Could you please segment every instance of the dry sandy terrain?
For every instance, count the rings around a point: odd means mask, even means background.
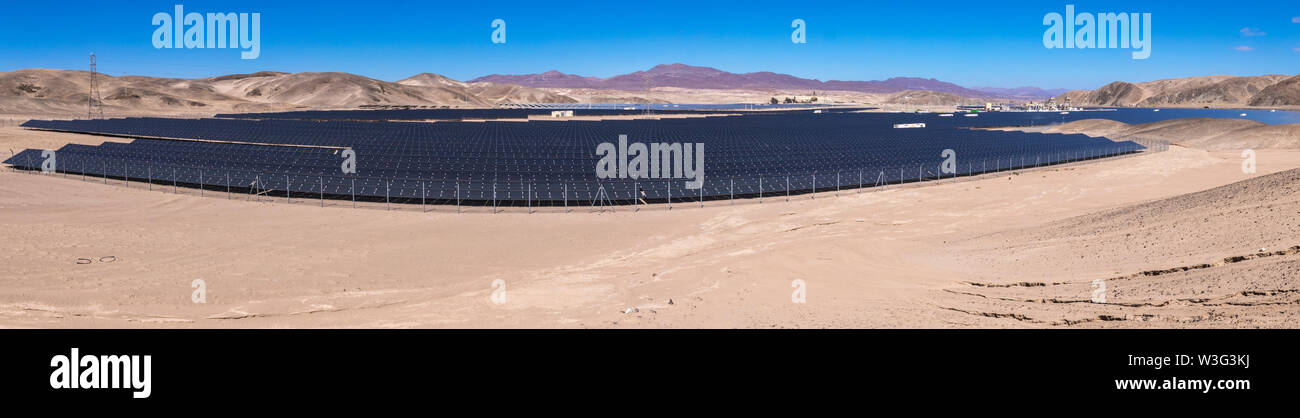
[[[1242,174],[1240,152],[1199,150],[1175,146],[1167,152],[916,186],[782,198],[643,209],[601,213],[548,211],[530,214],[518,207],[496,215],[482,209],[460,215],[445,207],[422,213],[419,207],[351,209],[348,202],[260,201],[158,187],[36,174],[0,172],[0,327],[1023,327],[1295,327],[1300,319],[1300,250],[1300,171],[1281,172],[1300,167],[1300,150],[1258,149],[1258,174]],[[102,141],[96,137],[0,128],[0,150]],[[1093,280],[1106,280],[1108,303],[1091,303]],[[206,282],[206,304],[191,302],[194,279]],[[806,304],[792,303],[795,279],[806,283]],[[505,282],[504,304],[493,303],[493,280]]]
[[[1060,125],[1046,125],[1022,130],[1056,133],[1077,133],[1115,138],[1137,138],[1168,141],[1190,148],[1211,150],[1278,149],[1300,149],[1300,124],[1286,124],[1270,125],[1260,122],[1241,119],[1203,118],[1186,118],[1132,125],[1104,119],[1081,120]]]

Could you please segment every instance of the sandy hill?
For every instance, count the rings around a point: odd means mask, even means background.
[[[988,250],[997,254],[989,267],[1003,271],[1025,271],[1024,265],[1055,266],[1058,270],[1043,280],[996,286],[974,284],[951,287],[940,303],[956,311],[979,315],[992,312],[1019,325],[1162,327],[1293,327],[1299,312],[1284,307],[1296,305],[1295,273],[1300,270],[1300,226],[1296,209],[1300,202],[1300,170],[1294,169],[1260,176],[1214,188],[1058,220],[1040,226],[1002,232],[957,244],[953,251],[969,252],[988,258]],[[1089,303],[1095,288],[1090,279],[1102,279],[1109,294],[1106,303]],[[1070,271],[1081,266],[1112,266],[1129,265],[1128,269],[1107,268],[1098,276]],[[1230,315],[1219,315],[1222,309],[1235,309]]]
[[[450,86],[414,86],[382,81],[347,73],[328,72],[324,73],[299,73],[240,78],[235,80],[213,81],[215,87],[229,94],[249,101],[321,108],[382,104],[403,105],[427,105],[432,104],[462,106],[486,106],[491,104],[461,89]]]
[[[467,92],[473,96],[492,103],[578,103],[576,99],[560,94],[540,89],[511,84],[487,82],[476,82],[470,83],[454,80],[438,74],[424,73],[396,82],[401,85],[454,89]]]
[[[1281,106],[1300,105],[1300,89],[1296,85],[1296,78],[1283,75],[1272,75],[1241,77],[1218,75],[1160,80],[1140,83],[1117,81],[1095,90],[1076,90],[1065,93],[1061,98],[1069,98],[1072,104],[1090,106],[1121,106],[1154,107],[1164,106],[1193,107],[1209,106],[1216,107],[1241,106]]]
[[[890,95],[884,102],[886,104],[946,106],[967,105],[982,105],[985,101],[984,99],[964,97],[956,94],[924,90],[908,90]]]
[[[216,92],[209,84],[192,80],[146,77],[114,77],[100,74],[97,78],[101,97],[108,107],[119,109],[149,108],[176,111],[205,112],[212,108],[232,108],[244,101]],[[0,99],[0,112],[13,113],[41,111],[63,111],[86,112],[90,77],[90,73],[85,71],[28,69],[0,73]]]
[[[1300,124],[1269,125],[1259,122],[1241,119],[1205,118],[1189,118],[1131,125],[1110,120],[1094,119],[1077,121],[1050,128],[1045,132],[1076,133],[1120,139],[1127,137],[1136,137],[1165,140],[1187,147],[1208,150],[1281,149],[1300,149]]]
[[[496,83],[462,83],[439,75],[426,73],[397,82],[389,82],[347,73],[286,73],[265,71],[251,74],[238,74],[198,79],[97,75],[101,96],[108,114],[173,113],[212,113],[230,111],[256,111],[301,108],[352,108],[364,105],[404,105],[472,107],[487,107],[504,102],[574,102],[572,98],[540,90]],[[90,72],[71,70],[25,69],[0,74],[0,113],[82,113],[86,111],[90,78]]]

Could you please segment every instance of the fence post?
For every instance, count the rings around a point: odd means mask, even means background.
[[[633,200],[634,206],[634,213],[639,212],[639,182],[634,180]]]
[[[530,214],[532,213],[531,202],[531,183],[528,183],[526,188],[527,190],[528,196],[526,197],[526,201],[527,209],[528,209],[527,213]]]
[[[815,199],[815,195],[817,191],[817,187],[816,178],[815,172],[811,175],[812,185],[811,199]]]
[[[319,184],[320,195],[321,203],[321,207],[324,207],[324,203],[323,182],[323,176],[318,176]]]
[[[152,166],[148,166],[147,168],[148,184],[149,182],[148,190],[151,191],[152,189]],[[83,170],[83,182],[84,180],[84,168]]]
[[[173,190],[174,194],[178,194],[177,181],[177,170],[174,166],[173,169]]]
[[[460,191],[459,182],[457,179],[456,184],[456,193],[457,211],[458,215],[461,211],[460,206],[461,199],[460,201]]]
[[[730,179],[729,180],[729,192],[730,204],[734,206],[734,177]]]
[[[231,192],[230,187],[229,173],[227,172],[228,173],[225,173],[226,182],[225,180],[227,195],[227,200],[229,200],[231,196],[230,197]]]
[[[668,198],[667,196],[668,204],[668,209],[670,210],[672,209],[671,200],[671,185],[672,181],[670,180],[666,182],[667,184]]]
[[[786,200],[788,203],[789,199],[790,193],[789,179],[789,175],[787,175],[785,180],[787,193],[786,194]]]
[[[124,171],[123,173],[124,177],[124,181],[125,187],[129,189],[129,173],[128,164],[125,160],[123,163]],[[56,170],[57,172],[57,167]]]
[[[493,208],[492,212],[493,214],[497,213],[497,185],[495,181],[493,184],[493,194],[492,192],[493,200]]]
[[[567,196],[567,183],[563,184],[563,191],[564,209],[565,213],[568,213]]]
[[[426,198],[427,194],[426,189],[426,181],[422,179],[421,184],[421,189],[422,193],[421,204],[422,213],[426,213]]]
[[[759,200],[760,204],[762,203],[763,193],[763,189],[762,180],[763,180],[762,176],[760,176],[759,181]]]
[[[200,195],[202,198],[204,195],[205,184],[204,183],[204,173],[202,169],[200,169],[200,177],[199,181]]]
[[[704,182],[702,179],[701,182],[699,190],[699,200],[700,208],[703,208],[703,200],[704,186]]]
[[[352,203],[352,207],[355,209],[356,208],[355,191],[355,177],[351,177],[353,178],[350,178],[350,191]]]
[[[391,180],[385,180],[386,188],[385,203],[386,201],[386,210],[391,210],[391,205],[389,195],[390,197]]]

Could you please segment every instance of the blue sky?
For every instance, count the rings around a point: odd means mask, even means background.
[[[1041,1],[1010,2],[888,1],[829,2],[761,1],[601,1],[454,1],[184,1],[186,12],[261,12],[261,55],[256,60],[241,60],[237,49],[154,49],[152,15],[173,10],[174,1],[10,2],[0,20],[0,71],[28,68],[86,69],[86,54],[96,52],[100,71],[114,75],[198,77],[259,71],[343,71],[391,81],[428,71],[463,80],[494,73],[515,74],[551,71],[606,77],[675,62],[714,67],[733,72],[771,71],[824,80],[871,80],[899,76],[931,77],[968,86],[1071,88],[1094,88],[1114,80],[1138,81],[1210,74],[1251,75],[1300,73],[1300,12],[1300,1],[1239,2]],[[1078,12],[1152,12],[1153,45],[1150,59],[1133,60],[1126,49],[1046,49],[1042,42],[1045,13],[1065,13],[1065,4],[1074,4]],[[790,42],[792,19],[807,21],[807,44]],[[506,20],[506,44],[491,43],[491,21],[498,18]]]

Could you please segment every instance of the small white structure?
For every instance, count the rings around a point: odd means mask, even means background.
[[[902,124],[895,124],[892,126],[896,129],[917,128],[925,128],[927,124],[923,123],[906,123]]]
[[[574,110],[559,110],[557,111],[552,111],[551,114],[552,117],[574,117]]]

